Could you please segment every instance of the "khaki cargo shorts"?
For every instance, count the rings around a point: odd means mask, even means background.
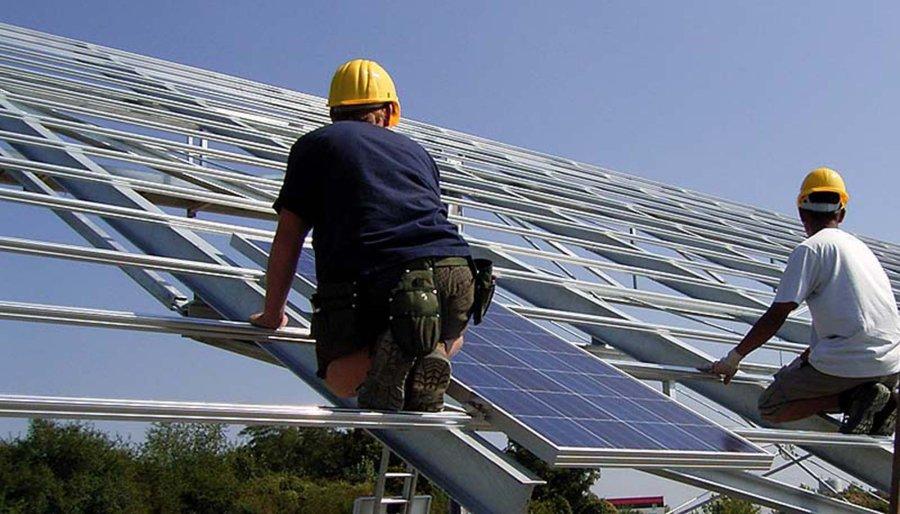
[[[373,351],[377,340],[390,334],[388,319],[389,315],[388,300],[389,291],[397,282],[400,272],[390,271],[378,277],[371,283],[361,289],[361,302],[358,336],[357,340],[340,342],[326,345],[317,343],[316,350],[318,365],[317,376],[324,378],[328,365],[334,360],[367,348]],[[463,335],[468,325],[470,311],[474,302],[474,279],[471,269],[468,265],[453,265],[443,266],[439,264],[434,268],[435,285],[440,303],[441,327],[441,340],[448,341],[453,340]]]
[[[799,357],[777,372],[774,376],[774,381],[761,395],[758,402],[758,406],[761,416],[768,417],[777,415],[780,411],[793,402],[836,395],[870,382],[881,382],[893,390],[897,387],[898,375],[891,375],[879,377],[861,378],[839,377],[823,373],[817,370],[806,360]]]

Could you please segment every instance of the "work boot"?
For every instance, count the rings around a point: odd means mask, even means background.
[[[406,379],[414,360],[404,355],[388,331],[385,335],[379,338],[373,358],[371,367],[365,379],[359,389],[357,401],[360,408],[366,409],[400,411],[404,406],[404,388]]]
[[[895,401],[888,401],[886,406],[874,416],[873,423],[873,427],[870,433],[872,435],[887,436],[893,435],[895,429],[897,413],[897,406]]]
[[[846,434],[868,434],[872,431],[875,417],[891,401],[891,391],[881,383],[872,382],[859,386],[852,391],[848,397],[849,405],[845,412],[843,421],[840,427],[840,432]]]
[[[444,344],[439,342],[437,347],[430,353],[417,359],[407,380],[406,387],[406,399],[403,410],[425,412],[442,412],[444,405],[444,395],[450,383],[451,373],[451,362],[443,350]]]

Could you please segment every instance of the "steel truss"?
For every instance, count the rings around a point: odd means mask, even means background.
[[[288,367],[337,406],[348,405],[328,393],[314,376],[315,361],[302,314],[290,305],[291,330],[263,331],[239,322],[262,304],[261,269],[239,266],[200,234],[228,235],[234,244],[246,239],[271,239],[273,232],[234,220],[273,220],[271,209],[289,147],[298,135],[328,122],[322,99],[207,71],[0,24],[0,181],[16,187],[0,187],[0,200],[48,208],[86,239],[91,248],[0,236],[0,251],[118,266],[164,305],[180,313],[191,313],[186,288],[223,319],[161,317],[69,307],[0,302],[0,318],[181,334],[231,351]],[[774,369],[771,362],[754,362],[727,388],[694,370],[711,359],[696,343],[736,344],[739,332],[765,309],[789,252],[804,236],[797,222],[782,215],[612,171],[412,121],[397,128],[430,150],[442,173],[444,201],[452,207],[451,219],[464,230],[476,253],[493,258],[514,310],[601,352],[600,342],[615,348],[615,365],[639,378],[678,382],[760,425],[754,401]],[[479,512],[520,512],[537,482],[470,430],[383,430],[407,422],[398,418],[395,425],[380,425],[371,432],[471,510]],[[794,443],[859,479],[886,491],[891,455],[883,440],[835,435],[833,422],[817,418],[777,429],[743,428],[738,431],[752,440]],[[860,512],[864,510],[757,475],[719,470],[652,470],[655,474],[793,512]],[[808,318],[795,315],[768,347],[769,355],[801,352],[808,340]],[[83,416],[114,408],[110,405],[75,408],[75,400],[33,399],[27,409]],[[900,298],[900,247],[864,237],[884,265]],[[322,407],[346,424],[367,413]],[[667,316],[667,322],[642,320],[642,314],[650,311]],[[177,216],[161,208],[183,208],[188,216]],[[173,407],[144,403],[145,411]],[[102,217],[115,235],[93,221]],[[309,286],[297,280],[294,287],[302,292]],[[297,423],[307,414],[294,412]]]
[[[261,405],[222,403],[207,403],[113,399],[4,395],[0,395],[0,414],[11,417],[46,418],[58,419],[62,418],[154,422],[193,422],[250,425],[270,425],[294,427],[319,427],[411,430],[449,430],[471,428],[476,425],[468,414],[452,411],[434,414],[426,413],[393,413],[332,408],[317,406]]]

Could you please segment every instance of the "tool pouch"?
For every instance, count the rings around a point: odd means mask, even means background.
[[[313,308],[311,323],[311,335],[316,341],[316,350],[320,371],[333,359],[344,355],[354,348],[358,346],[360,338],[359,315],[359,290],[357,282],[328,283],[319,284],[316,293],[312,295],[311,300]]]
[[[435,283],[433,267],[429,266],[423,269],[405,269],[396,286],[392,289],[389,300],[389,314],[390,328],[395,342],[407,357],[424,356],[433,350],[440,339],[440,306]]]
[[[480,324],[484,318],[492,301],[496,285],[496,280],[493,274],[493,262],[487,259],[473,259],[471,262],[474,278],[474,301],[470,314],[475,325]]]

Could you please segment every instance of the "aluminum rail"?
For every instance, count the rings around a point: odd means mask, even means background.
[[[461,226],[473,226],[528,237],[532,237],[560,243],[570,244],[588,249],[601,251],[613,254],[634,257],[666,264],[675,264],[686,267],[749,278],[764,282],[768,281],[776,283],[784,268],[773,265],[732,256],[722,255],[734,261],[755,266],[770,272],[770,274],[763,274],[727,267],[712,263],[695,261],[658,255],[632,249],[622,246],[615,246],[581,238],[557,234],[549,232],[501,224],[469,217],[451,214],[448,218]],[[456,206],[452,199],[443,198],[445,202]],[[629,234],[623,234],[618,235],[627,241]],[[693,248],[685,251],[692,252]]]
[[[502,279],[506,279],[559,284],[598,294],[612,301],[641,300],[668,307],[676,311],[709,316],[759,316],[764,311],[734,305],[631,289],[606,286],[579,280],[565,279],[548,275],[502,268],[496,268],[496,274]],[[237,233],[270,239],[274,236],[274,232],[229,224],[180,217],[157,212],[151,212],[87,201],[64,198],[55,198],[33,193],[0,189],[0,200],[10,200],[53,208],[61,207],[69,210],[142,221],[151,221],[168,225],[210,231],[229,235]],[[693,307],[688,310],[685,306]]]
[[[314,344],[308,330],[295,327],[287,327],[277,330],[272,330],[255,327],[246,322],[163,316],[146,315],[123,311],[79,308],[65,306],[17,302],[0,301],[0,320],[12,320],[43,323],[75,325],[79,326],[165,333],[207,339],[236,339],[263,343],[281,343]]]
[[[31,171],[51,176],[90,180],[101,183],[127,185],[138,191],[164,195],[205,204],[210,204],[256,212],[267,217],[274,217],[271,205],[267,202],[215,193],[192,188],[181,187],[116,175],[105,175],[75,168],[4,157],[0,157],[0,167],[24,171]],[[565,262],[608,269],[676,282],[729,289],[756,294],[768,293],[764,291],[738,288],[669,273],[655,271],[596,260],[530,250],[519,247],[487,241],[471,240],[472,244],[501,249],[505,251]],[[451,221],[461,225],[469,225],[522,235],[575,244],[589,248],[601,249],[646,259],[652,256],[615,247],[546,234],[535,231],[491,223],[461,216],[451,216]],[[675,259],[658,259],[662,261],[727,274],[733,274],[763,281],[772,281],[771,277],[717,266]],[[241,232],[241,226],[232,224],[234,232]]]
[[[87,200],[59,197],[53,197],[43,194],[0,188],[0,200],[69,211],[86,213],[112,218],[137,221],[227,235],[242,234],[270,240],[274,237],[274,231],[259,229],[237,225],[189,218],[167,214],[160,211],[148,211]]]
[[[43,242],[14,238],[0,237],[0,251],[5,251],[96,263],[106,265],[135,266],[178,273],[187,273],[208,275],[239,279],[259,279],[264,277],[264,272],[254,269],[215,265],[201,262],[117,251],[104,250],[78,246]],[[663,367],[656,364],[606,360],[608,362],[638,378],[671,380],[678,379],[705,379],[716,380],[713,376],[684,367]],[[561,312],[514,305],[505,305],[510,309],[532,318],[572,321],[564,312],[559,315],[546,315],[545,312]],[[653,329],[612,318],[602,318],[610,322],[609,326],[616,326],[628,330],[645,331]],[[696,338],[705,338],[709,340],[719,340],[720,336],[714,333],[684,329]],[[769,381],[770,376],[742,374],[735,381]],[[658,330],[678,336],[682,330],[676,327],[657,326]],[[722,342],[732,342],[740,338],[727,338]],[[592,350],[591,345],[584,345],[588,351]],[[704,337],[698,337],[696,333],[702,333]],[[97,311],[107,314],[111,311]],[[587,314],[580,317],[592,317]],[[119,313],[120,318],[126,313]],[[38,307],[35,303],[29,306]]]
[[[12,141],[57,148],[75,148],[88,154],[119,159],[164,169],[171,169],[224,180],[236,184],[257,187],[267,179],[239,173],[224,172],[188,165],[175,165],[170,161],[128,153],[103,149],[88,145],[65,142],[51,142],[45,139],[27,136],[11,132],[0,131],[0,135]],[[503,209],[513,216],[525,219],[541,220],[557,224],[568,225],[581,230],[609,235],[623,233],[601,230],[596,227],[568,222],[559,218],[548,217],[526,212],[519,209],[502,208],[492,204],[491,209]],[[710,248],[697,247],[630,233],[629,239],[643,241],[655,245],[687,248],[692,251],[709,252]],[[479,208],[488,208],[481,202],[453,198],[452,202]],[[171,142],[183,151],[202,152],[197,147]],[[670,234],[678,238],[695,238],[691,234],[679,233]],[[284,164],[269,160],[273,169],[281,169]],[[471,194],[485,197],[485,193],[470,189]],[[271,181],[272,190],[281,184],[277,181]],[[664,230],[657,227],[646,227],[645,230]],[[734,258],[734,255],[722,254],[726,258]],[[534,202],[535,205],[545,209],[542,204]],[[80,129],[90,131],[87,126]],[[586,214],[570,209],[581,215]],[[731,243],[724,245],[729,248]],[[118,132],[105,130],[104,132]],[[466,187],[461,191],[467,191]],[[68,124],[74,126],[78,124]]]
[[[651,217],[629,204],[614,206],[604,205],[585,197],[556,189],[556,194],[544,192],[528,187],[532,184],[526,179],[514,182],[507,175],[505,184],[502,189],[506,192],[524,197],[530,202],[546,205],[553,205],[548,210],[558,209],[558,212],[572,213],[601,222],[613,221],[651,230],[665,230],[665,224],[661,218],[666,218],[675,223],[675,228],[682,230],[683,223],[700,234],[704,234],[715,240],[720,240],[730,245],[758,250],[770,250],[785,253],[785,248],[761,241],[755,246],[748,246],[748,240],[758,239],[756,234],[739,232],[735,229],[723,225],[719,231],[712,231],[698,224],[699,220],[668,213],[656,213]],[[475,189],[479,196],[489,196],[483,190]],[[491,184],[496,188],[496,182],[483,181],[485,185]],[[561,202],[560,193],[565,194],[565,202]],[[685,233],[690,237],[697,237],[690,233]],[[572,206],[578,206],[584,209],[577,209]],[[458,183],[455,187],[462,187]],[[467,182],[473,182],[470,178]]]
[[[722,284],[703,279],[672,273],[652,270],[590,258],[585,258],[529,248],[503,243],[498,243],[471,237],[467,237],[467,242],[472,245],[513,254],[529,256],[556,262],[567,263],[642,276],[648,278],[701,286],[771,298],[775,295],[769,290],[753,289],[727,284]]]
[[[532,271],[522,271],[509,268],[498,267],[493,269],[499,281],[510,280],[559,285],[586,292],[595,293],[606,300],[633,303],[637,301],[642,301],[665,307],[673,311],[717,317],[723,317],[727,318],[743,316],[759,317],[764,313],[764,309],[744,307],[731,304],[671,295],[622,287],[606,286],[582,280],[564,278]]]
[[[727,344],[737,344],[742,340],[742,336],[725,334],[724,333],[649,323],[619,318],[542,308],[510,304],[505,304],[506,307],[529,318],[570,323],[576,325],[583,324],[654,333]],[[779,341],[768,341],[764,347],[769,349],[797,353],[802,353],[808,345]]]
[[[20,115],[8,110],[0,109],[0,114],[5,116],[35,119],[45,126],[51,128],[72,130],[92,134],[111,137],[121,141],[181,153],[202,153],[205,159],[216,159],[278,170],[283,170],[288,155],[288,151],[280,150],[286,160],[280,161],[260,158],[208,147],[202,148],[185,143],[162,138],[135,134],[119,130],[106,128],[81,122],[72,122],[44,116],[35,116],[28,114]]]
[[[239,279],[259,280],[265,277],[265,272],[255,269],[205,263],[197,261],[110,250],[98,249],[87,247],[14,238],[0,236],[0,251],[10,252],[79,261],[107,265],[133,266],[177,273],[187,273]]]
[[[282,182],[248,174],[220,170],[188,164],[180,164],[174,161],[153,157],[144,156],[118,150],[111,150],[94,146],[64,141],[52,141],[40,137],[24,135],[14,132],[0,130],[0,137],[9,142],[19,143],[59,150],[75,150],[88,155],[125,161],[144,165],[162,170],[171,170],[201,176],[206,176],[238,185],[249,186],[260,190],[266,185],[274,194],[280,187]],[[202,148],[193,146],[195,152],[202,153]]]
[[[549,223],[558,226],[578,229],[590,233],[605,236],[627,236],[627,238],[659,246],[687,248],[692,251],[717,253],[731,258],[737,255],[718,252],[719,248],[733,249],[735,243],[723,243],[716,245],[699,237],[686,233],[680,233],[638,223],[624,223],[650,233],[657,233],[667,236],[689,241],[698,244],[694,246],[662,238],[614,231],[595,226],[571,222],[559,216],[559,212],[569,212],[576,216],[585,216],[586,213],[572,209],[549,208],[544,204],[520,198],[509,198],[469,188],[443,184],[442,189],[489,200],[490,202],[466,199],[457,197],[455,201],[461,206],[484,209],[489,212],[500,213],[530,221]],[[543,214],[522,210],[523,205],[548,213]],[[757,249],[750,249],[754,251],[761,251]]]
[[[497,194],[466,187],[444,184],[443,189],[494,201],[506,205],[518,205],[518,208],[508,207],[503,208],[508,210],[507,214],[513,215],[517,212],[522,212],[521,216],[528,216],[537,219],[548,216],[521,210],[521,207],[526,205],[535,210],[539,210],[558,216],[561,212],[583,217],[593,218],[602,223],[603,219],[590,213],[572,208],[557,205],[550,207],[538,201],[524,198],[506,198]],[[696,243],[701,248],[711,248],[711,242],[689,232],[684,231],[680,232],[673,231],[664,227],[661,221],[648,217],[633,216],[623,219],[621,213],[617,216],[610,212],[612,219],[652,234],[657,233],[680,238]],[[786,255],[790,249],[773,245],[748,246],[737,240],[722,240],[719,246],[729,249],[737,247],[753,251],[772,252],[777,251],[776,255]],[[654,243],[663,238],[657,238],[646,242]],[[559,218],[550,218],[544,221],[557,220]],[[597,233],[603,231],[596,228]],[[658,224],[651,223],[656,220]],[[676,229],[681,226],[676,224]],[[718,239],[711,236],[714,240]]]
[[[181,217],[157,212],[144,211],[94,202],[64,198],[55,198],[29,192],[0,189],[0,200],[10,200],[28,204],[54,208],[63,208],[68,210],[141,221],[150,221],[167,225],[215,232],[229,235],[237,233],[270,239],[274,236],[274,232],[229,224]],[[735,306],[733,305],[630,289],[605,286],[585,281],[564,279],[548,275],[501,268],[496,268],[496,274],[503,279],[562,284],[581,290],[597,293],[612,301],[618,301],[639,299],[666,306],[676,311],[703,315],[736,316],[745,315],[758,316],[762,314],[762,310]],[[687,309],[683,306],[690,306],[694,309]]]
[[[126,177],[106,175],[69,167],[33,162],[22,159],[0,157],[0,166],[23,171],[30,171],[48,175],[88,180],[110,184],[125,184],[139,191],[165,195],[204,203],[253,211],[269,217],[273,216],[271,205],[266,202],[213,193],[202,190],[155,183],[150,181]],[[749,294],[771,296],[769,291],[743,288],[730,285],[724,285],[671,273],[661,272],[594,259],[583,258],[524,248],[511,245],[469,238],[470,244],[487,248],[498,249],[511,253],[530,256],[558,262],[563,262],[633,274],[653,279],[663,279],[674,282],[720,288]]]
[[[803,445],[842,446],[888,448],[893,444],[890,437],[822,432],[812,431],[781,429],[751,428],[729,428],[733,432],[742,436],[749,440],[759,443],[781,443]]]
[[[10,252],[88,262],[105,265],[133,266],[177,273],[188,273],[238,279],[250,279],[257,280],[265,277],[266,272],[256,269],[219,265],[194,261],[135,253],[98,249],[73,245],[45,242],[0,236],[0,251]],[[509,305],[512,310],[532,318],[569,322],[575,324],[582,323],[616,327],[630,330],[655,332],[725,343],[734,343],[740,341],[739,337],[698,330],[686,329],[670,326],[646,324],[591,315],[575,314],[547,309]],[[802,351],[803,346],[790,343],[769,343],[768,348],[798,352]]]
[[[610,171],[605,172],[607,173],[611,173],[622,178],[626,178],[632,181],[648,184],[652,184],[656,187],[660,187],[665,189],[670,192],[679,190],[669,187],[665,187],[664,185],[658,184],[652,181],[643,180],[638,177],[629,176]],[[527,157],[540,156],[538,157],[549,158],[548,156],[541,156],[537,153],[521,149],[516,149],[501,144],[485,140],[488,146],[502,148],[506,148],[506,151],[514,150],[518,150],[519,152]],[[440,134],[446,136],[452,132],[446,131],[441,131]],[[563,172],[570,171],[572,170],[559,169],[555,169],[556,172]],[[579,164],[567,160],[565,162],[574,165]],[[299,95],[305,98],[314,98],[307,95]],[[296,107],[288,104],[285,104],[286,107]],[[298,111],[295,109],[288,109],[294,112]],[[554,159],[555,162],[559,162],[559,159]],[[721,200],[715,200],[720,203],[721,203]],[[682,198],[683,201],[688,199]],[[587,165],[582,165],[580,166],[584,167]],[[597,167],[589,167],[593,169]],[[755,212],[759,210],[758,209],[753,211]],[[260,85],[256,84],[254,85],[258,86]]]
[[[274,216],[270,202],[261,201],[250,198],[214,192],[194,187],[186,187],[163,183],[163,175],[156,181],[125,176],[99,173],[70,167],[30,161],[23,159],[0,157],[0,169],[7,169],[32,172],[53,177],[71,178],[108,184],[117,184],[126,185],[138,191],[176,198],[194,203],[211,204],[264,214],[268,217]]]
[[[150,181],[126,177],[106,175],[69,167],[40,163],[35,163],[22,159],[0,157],[0,166],[23,171],[30,171],[53,176],[89,180],[110,184],[125,184],[138,191],[164,195],[206,204],[212,204],[257,212],[268,217],[274,216],[270,203],[209,192],[203,190],[156,183]],[[633,274],[653,279],[663,279],[674,282],[731,290],[747,294],[771,296],[770,292],[762,290],[743,288],[730,285],[718,284],[704,280],[671,273],[662,272],[631,266],[549,252],[528,249],[517,246],[470,238],[469,243],[478,246],[505,251],[509,253],[531,256],[557,262],[563,262]]]
[[[598,355],[607,363],[628,374],[635,378],[642,380],[667,381],[675,381],[680,382],[690,380],[721,381],[720,377],[699,371],[695,368],[691,368],[682,366],[664,365],[634,361],[611,359]],[[765,375],[742,372],[732,379],[732,383],[768,383],[773,380],[771,375]],[[594,353],[589,346],[586,351]]]
[[[138,139],[136,136],[128,136],[125,140],[132,140],[137,141],[142,138],[146,141],[144,142],[153,140],[155,142],[165,142],[165,140],[160,140],[157,138],[150,138],[142,136]],[[181,151],[198,151],[197,147],[192,147],[181,143],[167,142],[184,149]],[[83,145],[74,145],[89,153],[100,151],[94,147]],[[673,244],[669,242],[647,237],[645,241],[655,244]],[[284,165],[276,161],[266,161],[267,164],[274,168],[279,169]],[[127,133],[105,129],[95,129],[98,131],[105,133],[112,133],[125,135]],[[80,130],[84,130],[89,132],[94,129],[89,126],[78,127]],[[691,234],[681,233],[683,234],[677,234],[677,237],[685,238],[686,237],[691,238]],[[77,127],[79,124],[69,123],[65,126],[72,127]],[[208,150],[203,153],[209,153],[214,154],[217,152],[213,150]],[[15,134],[3,134],[8,137],[15,138]],[[238,177],[231,176],[230,181],[238,180]],[[42,144],[36,141],[29,141],[33,144]],[[208,173],[210,172],[201,170],[197,173]],[[236,154],[231,154],[238,158],[241,157]],[[111,154],[104,153],[100,154],[109,156]],[[658,227],[655,227],[654,230],[662,230]],[[72,145],[72,143],[63,143],[67,145]],[[736,244],[733,240],[730,244]],[[483,196],[485,193],[478,193]],[[63,123],[57,121],[56,124]],[[647,236],[638,236],[642,238]],[[43,144],[48,144],[45,141]],[[584,228],[589,228],[586,225]],[[104,150],[101,152],[108,152]],[[130,137],[133,139],[127,139]],[[523,216],[526,213],[522,213]]]
[[[0,416],[33,418],[114,420],[119,421],[215,423],[245,425],[270,425],[311,428],[325,427],[412,430],[446,430],[469,429],[476,425],[468,414],[451,411],[436,413],[415,413],[370,411],[317,406],[269,405],[248,404],[142,400],[11,395],[2,394],[0,398]]]
[[[729,470],[674,469],[656,470],[644,469],[647,473],[704,489],[715,491],[736,498],[744,499],[756,504],[768,507],[774,511],[795,514],[877,514],[876,511],[822,495],[816,492],[745,472]]]

